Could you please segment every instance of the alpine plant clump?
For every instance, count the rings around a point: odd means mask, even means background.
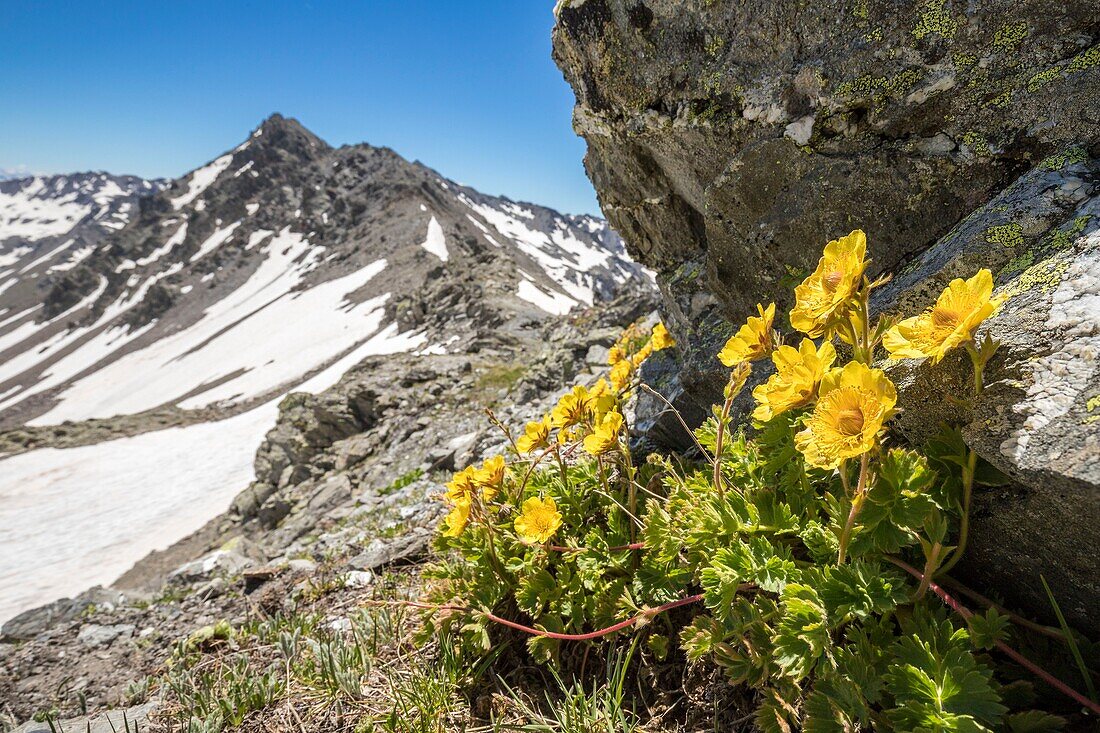
[[[1009,657],[1039,675],[1045,673],[1007,647],[1009,618],[994,608],[973,615],[936,583],[966,550],[971,494],[978,483],[995,483],[999,477],[951,430],[920,450],[889,444],[886,427],[897,408],[897,390],[874,357],[940,359],[952,349],[964,348],[974,363],[973,394],[944,396],[958,402],[981,394],[983,369],[997,343],[975,336],[979,325],[1000,306],[988,270],[951,283],[929,311],[905,320],[871,319],[869,297],[886,279],[869,280],[866,235],[856,231],[827,244],[816,269],[797,287],[789,321],[801,335],[776,330],[776,305],[761,305],[716,356],[731,371],[723,403],[693,432],[694,456],[636,458],[627,446],[631,398],[643,390],[663,399],[637,378],[640,365],[652,352],[676,346],[665,326],[629,328],[610,350],[608,378],[567,391],[549,414],[508,438],[510,453],[456,473],[443,498],[452,505],[437,542],[440,557],[430,569],[428,632],[457,635],[475,655],[490,652],[504,625],[526,632],[529,652],[540,662],[561,662],[563,646],[626,634],[643,634],[646,660],[681,654],[691,663],[716,663],[729,680],[758,690],[755,722],[764,731],[930,731],[1055,730],[1061,721],[1050,715],[1010,710],[991,666]],[[732,408],[757,362],[772,362],[775,371],[753,390],[752,426],[732,425]],[[699,609],[681,629],[657,614],[684,605]]]

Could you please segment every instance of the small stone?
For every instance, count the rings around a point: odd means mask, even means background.
[[[585,358],[585,363],[591,365],[607,366],[609,351],[608,347],[597,344],[590,347],[587,352]]]
[[[785,135],[799,145],[807,145],[812,137],[812,132],[815,120],[814,115],[810,115],[801,118],[787,125],[785,129]]]
[[[110,645],[117,638],[131,638],[135,630],[135,626],[131,624],[105,625],[88,624],[83,626],[78,634],[77,639],[80,643],[94,647]]]

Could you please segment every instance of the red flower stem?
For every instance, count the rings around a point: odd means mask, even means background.
[[[701,601],[705,594],[698,594],[660,605],[650,609],[646,609],[634,616],[608,627],[584,634],[565,634],[538,629],[505,619],[489,612],[468,607],[448,604],[432,604],[414,601],[401,600],[387,601],[376,600],[366,601],[367,606],[398,605],[427,610],[448,610],[479,614],[498,624],[535,636],[567,641],[583,641],[603,637],[630,627],[642,621],[647,620],[661,613]]]
[[[940,579],[941,584],[947,586],[957,593],[970,598],[986,607],[991,608],[1006,616],[1014,623],[1030,630],[1065,643],[1065,637],[1060,629],[1042,625],[1014,613],[948,575],[944,575]]]
[[[1001,641],[994,641],[995,645],[998,649],[1023,667],[1027,669],[1048,684],[1096,714],[1100,714],[1100,705],[1082,695]],[[951,596],[936,583],[929,581],[928,586],[943,602],[968,621],[974,616],[972,612]],[[923,581],[924,577],[920,571],[901,560],[890,556],[885,556],[887,560],[919,579]]]
[[[602,637],[623,630],[663,612],[701,601],[705,594],[698,594],[645,610],[630,618],[603,629],[583,634],[565,634],[538,629],[508,620],[484,611],[478,612],[496,623],[524,632],[531,635],[566,641],[584,641]]]

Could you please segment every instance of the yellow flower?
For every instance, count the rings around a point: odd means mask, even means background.
[[[517,439],[517,448],[520,453],[530,453],[536,450],[549,446],[549,434],[551,430],[550,416],[544,416],[540,421],[534,422],[528,422],[525,427],[524,434]]]
[[[860,281],[867,266],[866,253],[866,236],[862,230],[855,230],[846,236],[828,243],[815,271],[795,288],[796,303],[790,314],[792,326],[812,337],[819,337],[832,332],[836,316],[843,314],[859,287]]]
[[[470,500],[457,502],[455,505],[444,519],[444,527],[442,534],[449,537],[456,537],[460,535],[468,524],[471,505]]]
[[[968,280],[954,279],[938,298],[934,306],[920,315],[903,320],[886,332],[882,341],[892,359],[911,358],[932,358],[933,363],[938,363],[948,351],[973,339],[977,327],[1005,300],[1001,297],[992,298],[993,280],[989,269],[982,269]]]
[[[812,340],[804,338],[798,349],[783,344],[771,355],[777,371],[765,383],[758,386],[752,392],[758,404],[753,413],[753,419],[764,422],[791,409],[805,405],[812,401],[819,383],[836,358],[836,353],[832,343],[827,341],[818,349]]]
[[[505,473],[505,458],[501,455],[496,455],[485,460],[480,468],[474,471],[473,476],[474,483],[482,489],[482,495],[486,501],[491,501],[497,494],[502,486]]]
[[[578,385],[561,397],[551,413],[551,423],[553,427],[561,429],[568,428],[584,421],[590,414],[590,395],[585,387]]]
[[[658,351],[675,346],[676,342],[668,331],[663,322],[658,322],[652,329],[651,341],[654,351]]]
[[[614,365],[610,371],[610,381],[614,389],[621,392],[630,384],[634,369],[633,363],[628,359],[623,359]]]
[[[654,349],[651,341],[647,341],[645,345],[636,352],[632,358],[633,365],[636,367],[640,366],[651,354]]]
[[[552,496],[545,499],[529,498],[522,504],[522,513],[516,519],[514,523],[515,531],[522,542],[529,544],[541,544],[547,542],[562,525],[562,517]]]
[[[623,424],[623,417],[620,413],[613,411],[608,413],[596,427],[594,432],[586,437],[583,442],[583,449],[591,455],[598,456],[608,452],[618,445],[618,436]]]
[[[820,384],[818,400],[805,429],[796,435],[796,445],[811,465],[827,469],[836,468],[842,460],[861,455],[873,447],[885,421],[893,415],[897,397],[895,387],[881,370],[870,368],[860,362],[850,362],[845,367],[831,370],[823,378]]]
[[[834,319],[836,333],[841,341],[852,346],[857,346],[860,342],[861,337],[864,327],[864,321],[860,308],[851,307],[842,315],[839,311],[835,320]],[[857,338],[853,341],[852,335]],[[845,322],[851,326],[845,326]]]
[[[606,379],[600,378],[596,383],[589,391],[590,406],[592,408],[595,421],[598,422],[610,411],[615,407],[617,400],[616,396],[610,387]]]
[[[753,361],[767,356],[772,347],[772,330],[775,312],[775,304],[771,303],[766,310],[761,304],[757,305],[759,315],[748,318],[746,323],[727,342],[718,355],[719,360],[727,367],[733,367],[740,362]]]
[[[476,494],[476,490],[480,488],[482,497],[487,501],[493,499],[498,492],[500,483],[503,479],[504,461],[503,456],[497,456],[486,461],[481,468],[470,466],[454,474],[451,481],[446,484],[446,498],[453,503],[471,502]],[[499,460],[499,481],[496,473]]]
[[[454,474],[451,481],[446,484],[446,497],[453,503],[458,504],[471,501],[475,491],[475,480],[476,468],[469,466],[464,469]]]
[[[617,344],[610,347],[608,358],[608,366],[614,366],[627,358],[624,348],[621,345]]]

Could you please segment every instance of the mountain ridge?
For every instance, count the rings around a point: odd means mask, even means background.
[[[346,355],[373,335],[387,348],[447,350],[443,342],[479,338],[482,331],[522,329],[545,317],[611,299],[626,285],[653,288],[650,275],[627,258],[620,239],[597,217],[563,214],[543,206],[484,194],[445,178],[423,163],[408,161],[391,149],[367,144],[331,146],[293,119],[275,113],[257,126],[241,144],[135,202],[130,221],[69,270],[49,275],[20,301],[0,303],[16,316],[31,309],[34,296],[42,297],[47,307],[0,327],[0,357],[22,355],[45,343],[43,354],[19,370],[8,363],[0,372],[0,425],[13,426],[125,415],[177,405],[187,409],[236,404],[289,389],[309,372]],[[343,329],[358,329],[351,339],[326,334],[316,359],[279,370],[280,354],[270,350],[219,372],[202,363],[203,379],[135,397],[144,385],[119,386],[115,395],[127,402],[114,414],[109,390],[120,378],[112,363],[142,352],[183,331],[196,331],[190,343],[155,362],[161,369],[225,343],[226,333],[258,338],[252,327],[292,300],[326,299],[328,309],[352,314]],[[225,300],[246,285],[256,290],[238,303]],[[219,324],[211,321],[212,308],[233,306]],[[26,326],[31,320],[49,327],[36,336]],[[345,288],[335,302],[323,292],[325,288]],[[88,394],[95,392],[97,407],[86,409]],[[418,344],[393,341],[401,333]]]

